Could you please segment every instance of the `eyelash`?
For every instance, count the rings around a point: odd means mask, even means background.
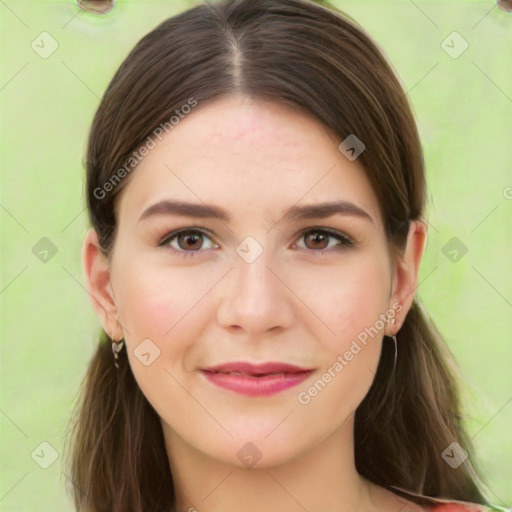
[[[201,250],[190,251],[178,249],[170,248],[168,244],[182,233],[193,234],[199,233],[206,236],[214,241],[212,236],[207,230],[195,228],[185,228],[167,234],[160,242],[158,246],[177,253],[178,254],[183,257],[195,257],[205,251]],[[345,235],[337,231],[326,228],[309,228],[300,233],[299,239],[310,233],[320,233],[336,239],[342,243],[335,247],[334,250],[339,250],[345,247],[352,247],[355,245],[353,241]],[[307,249],[306,247],[306,251],[323,256],[332,253],[333,249]]]

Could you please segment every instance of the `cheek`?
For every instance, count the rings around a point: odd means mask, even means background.
[[[330,271],[328,276],[313,281],[315,293],[309,291],[313,306],[329,329],[323,327],[320,332],[317,319],[308,323],[308,328],[322,353],[322,361],[318,377],[311,385],[300,389],[296,400],[311,414],[327,416],[336,424],[355,411],[367,393],[374,379],[381,353],[383,331],[386,325],[384,316],[388,310],[388,304],[390,275],[386,260],[370,255],[362,255],[356,262],[339,268],[337,272]]]
[[[387,311],[390,286],[390,276],[386,258],[378,258],[378,251],[359,254],[337,268],[319,267],[308,271],[308,278],[297,290],[297,296],[308,298],[305,302],[312,313],[308,315],[308,328],[322,344],[327,352],[339,354],[349,350],[352,341],[358,339],[364,342],[365,334],[368,340],[374,338],[378,339],[385,325],[380,316]]]
[[[167,364],[172,365],[178,360],[185,349],[192,344],[200,324],[202,300],[212,286],[212,276],[207,276],[199,266],[186,269],[182,267],[173,269],[146,265],[142,269],[127,261],[118,266],[117,285],[116,289],[119,299],[120,320],[126,332],[125,338],[131,352],[145,339],[151,339],[165,355]]]
[[[202,321],[206,316],[202,299],[212,286],[211,276],[207,276],[197,267],[188,269],[146,265],[137,265],[133,262],[126,261],[117,267],[117,284],[116,290],[119,300],[120,317],[125,333],[126,347],[131,367],[136,380],[143,393],[157,411],[173,410],[180,401],[176,397],[182,396],[182,389],[171,375],[179,375],[193,368],[192,350],[204,327]],[[165,397],[161,393],[162,388],[166,390]]]
[[[324,347],[329,354],[324,370],[324,378],[329,381],[329,392],[322,397],[323,405],[334,415],[339,415],[339,397],[342,396],[346,411],[355,410],[367,393],[374,379],[381,353],[382,339],[386,325],[385,315],[389,308],[388,301],[390,289],[390,275],[386,258],[379,258],[377,251],[363,255],[356,264],[346,268],[335,286],[331,286],[330,302],[329,309],[333,319],[332,328],[337,335],[324,338]]]

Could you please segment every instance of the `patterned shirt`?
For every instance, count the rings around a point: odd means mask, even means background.
[[[436,507],[431,508],[432,512],[512,512],[512,509],[503,508],[498,506],[493,505],[487,506],[468,503],[456,502],[448,502],[434,506]]]

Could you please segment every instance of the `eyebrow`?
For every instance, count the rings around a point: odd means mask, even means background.
[[[147,208],[140,217],[138,222],[155,215],[172,215],[185,216],[199,218],[216,218],[226,223],[230,223],[232,216],[229,211],[219,206],[166,199],[158,202]],[[299,220],[321,218],[326,218],[338,214],[353,216],[368,220],[373,223],[372,217],[364,210],[353,203],[343,200],[300,206],[294,205],[286,210],[280,221],[277,224]]]

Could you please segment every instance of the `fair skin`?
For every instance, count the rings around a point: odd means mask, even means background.
[[[131,369],[143,393],[161,418],[167,452],[174,479],[179,511],[303,511],[418,511],[423,509],[367,481],[356,472],[353,451],[354,412],[372,384],[385,335],[395,335],[413,301],[427,229],[423,222],[411,222],[406,248],[400,260],[391,258],[376,197],[359,161],[350,161],[337,149],[341,139],[312,118],[279,105],[233,96],[198,107],[168,134],[139,164],[117,201],[118,230],[113,251],[107,259],[99,250],[96,233],[90,229],[83,244],[83,261],[86,279],[96,313],[113,339],[124,339]],[[231,361],[283,362],[314,369],[304,382],[269,396],[250,396],[217,386],[206,379],[199,369]],[[145,210],[159,201],[172,199],[199,204],[217,205],[230,212],[232,220],[178,215],[163,211],[140,218]],[[372,325],[380,329],[329,383],[305,404],[298,400],[350,347],[359,334]],[[324,218],[288,219],[283,216],[285,209],[342,200],[358,207],[364,214],[348,210]],[[263,252],[250,263],[238,254],[237,246],[250,235]],[[148,367],[133,352],[147,338],[161,353]],[[376,321],[395,304],[402,305],[394,323]],[[178,238],[165,236],[182,228],[209,230]],[[238,454],[243,447],[259,460],[250,468]],[[348,237],[352,244],[345,244],[319,230],[324,227]]]

